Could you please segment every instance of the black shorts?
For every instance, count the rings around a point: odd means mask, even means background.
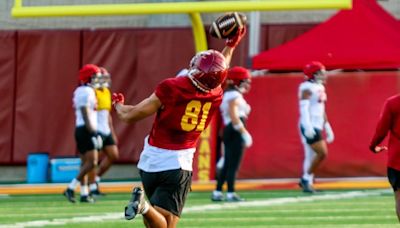
[[[147,172],[140,170],[140,174],[142,181],[145,193],[151,204],[157,206],[166,210],[170,212],[179,217],[180,217],[188,194],[190,190],[192,177],[192,172],[184,170],[178,169],[176,170],[171,170],[159,172]]]
[[[389,167],[387,169],[387,176],[390,184],[393,190],[396,191],[399,189],[400,189],[400,171]]]
[[[313,138],[309,138],[305,136],[304,131],[304,129],[301,125],[300,127],[301,133],[304,137],[306,140],[307,144],[309,144],[310,145],[323,139],[322,136],[322,130],[315,128],[314,129],[316,133]]]
[[[89,132],[85,126],[80,126],[82,127],[77,127],[75,130],[75,138],[78,150],[82,154],[86,153],[88,151],[93,150],[95,149],[95,145],[93,144],[92,137],[93,135],[90,133]]]
[[[100,135],[103,141],[103,148],[107,146],[114,145],[115,145],[115,142],[112,136],[112,134],[105,135],[101,133],[100,134]]]

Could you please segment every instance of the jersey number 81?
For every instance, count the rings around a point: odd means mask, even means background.
[[[205,129],[205,125],[209,112],[212,103],[210,102],[206,102],[203,106],[200,101],[196,100],[191,100],[187,105],[185,110],[185,114],[182,117],[181,122],[181,126],[184,131],[190,131],[194,130],[198,131],[202,131]],[[199,115],[202,110],[202,114],[200,117]]]

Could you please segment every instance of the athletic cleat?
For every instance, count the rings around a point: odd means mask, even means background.
[[[226,201],[231,202],[239,202],[244,201],[244,199],[240,197],[240,196],[235,193],[233,195],[229,196],[227,194]]]
[[[81,196],[80,198],[80,202],[85,203],[95,203],[95,201],[93,197],[89,196]]]
[[[225,200],[223,195],[222,193],[218,194],[219,193],[213,193],[211,199],[212,201],[217,202],[223,201]]]
[[[93,197],[96,197],[105,196],[106,194],[100,191],[98,190],[100,189],[98,189],[90,191],[89,195]]]
[[[76,202],[74,194],[74,190],[72,190],[68,188],[63,192],[63,194],[68,200],[69,201],[72,203],[75,203]]]
[[[132,192],[132,195],[130,200],[128,204],[125,208],[125,218],[126,220],[130,220],[134,218],[137,214],[141,214],[143,212],[145,205],[144,193],[142,189],[139,187],[135,187]]]
[[[299,184],[299,185],[303,190],[304,193],[315,193],[316,191],[313,187],[309,182],[310,181],[304,180],[306,179],[301,178]]]

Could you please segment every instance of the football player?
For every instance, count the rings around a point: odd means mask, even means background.
[[[244,200],[240,196],[235,193],[235,183],[236,175],[240,165],[245,148],[250,147],[252,143],[252,138],[246,128],[245,124],[250,112],[250,107],[242,95],[248,93],[250,89],[251,79],[249,71],[245,68],[237,66],[229,69],[226,84],[227,88],[225,89],[222,102],[220,108],[224,125],[223,133],[224,153],[222,169],[219,172],[216,188],[211,197],[212,201],[222,201],[225,199],[222,193],[222,188],[226,180],[228,189],[227,188],[226,200],[232,202]]]
[[[300,115],[300,124],[301,139],[304,149],[303,174],[299,184],[303,191],[309,193],[314,193],[315,191],[313,187],[314,174],[320,165],[322,161],[326,158],[328,151],[326,143],[331,143],[334,139],[334,134],[325,111],[325,103],[327,99],[324,84],[326,80],[326,74],[325,67],[322,63],[315,61],[305,65],[303,72],[305,76],[305,81],[300,84],[298,92]],[[326,132],[326,139],[324,139],[322,133],[324,129]]]
[[[75,138],[80,155],[82,163],[80,170],[76,178],[74,178],[63,193],[70,202],[75,203],[74,191],[77,185],[80,183],[81,195],[80,202],[94,202],[93,198],[89,196],[89,193],[87,175],[94,170],[97,164],[98,155],[97,152],[102,146],[102,141],[97,131],[97,101],[94,89],[100,87],[99,78],[101,74],[99,67],[92,64],[86,64],[79,72],[79,79],[80,85],[75,90],[73,96],[73,101],[76,119]]]
[[[387,177],[390,184],[394,192],[395,204],[395,208],[398,220],[400,223],[400,154],[400,123],[399,119],[400,119],[398,108],[400,105],[400,95],[398,94],[386,99],[379,118],[374,135],[371,141],[369,148],[373,153],[379,153],[384,151],[388,151],[387,158]],[[391,133],[387,142],[388,146],[381,145],[381,144],[388,134]]]
[[[104,67],[100,67],[101,74],[100,79],[100,87],[95,89],[98,106],[97,107],[98,132],[102,138],[103,142],[103,146],[100,151],[103,158],[101,159],[100,164],[98,168],[96,173],[95,180],[89,186],[90,194],[94,196],[105,195],[99,189],[99,184],[101,177],[111,166],[114,161],[118,159],[119,155],[118,148],[116,144],[117,140],[115,132],[113,126],[112,122],[112,118],[110,114],[111,108],[111,94],[110,90],[111,82],[111,76],[108,71]]]
[[[125,208],[125,219],[132,219],[138,214],[142,214],[146,227],[176,227],[191,186],[192,170],[192,164],[197,142],[202,131],[206,129],[211,120],[213,115],[221,103],[223,90],[220,85],[225,80],[229,63],[234,50],[244,35],[246,30],[242,29],[235,37],[227,40],[226,45],[222,52],[211,50],[204,51],[195,55],[190,62],[189,69],[187,76],[169,78],[161,82],[150,96],[136,105],[124,105],[124,97],[121,93],[113,95],[113,104],[120,120],[130,123],[134,123],[154,114],[156,114],[149,136],[145,138],[144,147],[140,157],[138,165],[144,190],[139,187],[133,189],[131,200]],[[144,192],[149,201],[144,199]]]

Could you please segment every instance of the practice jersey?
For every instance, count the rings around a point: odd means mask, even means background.
[[[229,124],[231,120],[229,113],[229,103],[233,100],[237,99],[238,101],[237,111],[240,118],[244,118],[247,119],[251,109],[249,104],[247,103],[243,97],[242,93],[236,90],[229,90],[224,92],[222,102],[220,106],[220,109],[223,121],[225,126]]]
[[[195,88],[188,77],[177,77],[164,80],[158,85],[155,91],[155,95],[160,99],[162,105],[155,118],[149,138],[149,145],[165,149],[176,150],[194,148],[201,133],[209,124],[216,110],[218,109],[222,99],[222,89],[219,87],[208,93],[202,92]]]
[[[325,103],[327,99],[327,94],[326,96],[325,88],[323,84],[315,83],[308,81],[306,81],[300,84],[298,94],[300,100],[303,92],[303,91],[308,90],[312,93],[309,99],[310,103],[309,109],[310,119],[311,123],[314,128],[321,129],[322,131],[325,119]]]
[[[84,126],[85,124],[82,114],[81,109],[83,107],[88,107],[88,117],[91,124],[94,129],[97,130],[97,101],[94,89],[88,86],[81,86],[77,88],[76,88],[73,95],[73,105],[75,109],[76,119],[75,124],[76,122],[76,127]]]
[[[382,110],[379,121],[377,125],[376,130],[371,142],[371,146],[374,147],[380,144],[390,131],[390,135],[388,143],[388,155],[387,166],[394,169],[400,171],[400,109],[397,107],[400,107],[400,95],[396,95],[387,99]]]
[[[109,124],[109,118],[111,107],[111,93],[109,89],[107,88],[101,88],[95,90],[97,99],[98,106],[97,107],[97,112],[98,132],[99,132],[105,135],[110,135],[111,131]]]

